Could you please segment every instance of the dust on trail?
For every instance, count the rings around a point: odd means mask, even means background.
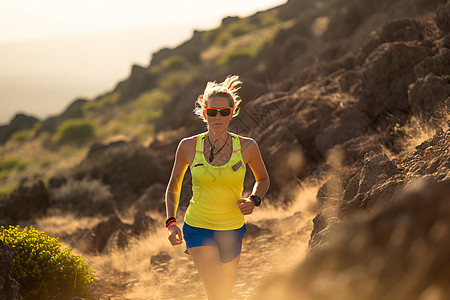
[[[206,299],[206,293],[197,271],[189,256],[184,254],[185,244],[173,248],[168,242],[165,228],[134,242],[129,248],[98,256],[91,256],[87,258],[92,267],[97,271],[96,291],[100,299],[127,299],[131,300],[150,299]],[[267,200],[265,206],[256,210],[253,215],[247,217],[247,223],[255,225],[260,229],[259,234],[248,230],[248,235],[244,240],[237,277],[231,300],[252,299],[259,286],[296,266],[305,256],[312,227],[312,220],[315,214],[309,209],[314,201],[319,185],[315,184],[305,184],[296,191],[296,197],[290,206],[281,208],[270,205]],[[158,265],[150,265],[151,255],[156,255],[162,251],[167,252],[172,258],[169,262]]]

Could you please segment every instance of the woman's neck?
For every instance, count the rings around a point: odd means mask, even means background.
[[[208,135],[209,139],[211,142],[212,143],[217,140],[216,146],[219,145],[223,145],[227,139],[228,133],[226,130],[221,132],[214,132],[210,130],[208,130],[207,137]]]

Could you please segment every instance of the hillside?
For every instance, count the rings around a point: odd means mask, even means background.
[[[450,226],[448,222],[450,116],[450,2],[436,0],[364,1],[351,0],[323,1],[298,0],[246,18],[225,18],[219,28],[203,32],[195,32],[190,40],[173,49],[163,49],[154,54],[148,67],[133,66],[131,75],[108,93],[90,101],[79,99],[60,115],[13,131],[11,125],[1,129],[0,137],[10,134],[2,147],[1,178],[5,196],[1,203],[0,224],[32,224],[56,236],[88,258],[98,275],[95,291],[99,299],[180,299],[198,299],[204,296],[200,281],[193,271],[193,265],[179,247],[169,247],[163,227],[163,196],[172,165],[176,146],[181,138],[204,131],[204,125],[192,113],[194,101],[208,80],[221,81],[228,74],[239,74],[243,80],[241,113],[232,122],[230,131],[255,138],[259,145],[271,178],[271,186],[263,207],[248,219],[249,226],[234,294],[234,299],[314,299],[446,299],[450,295],[446,265]],[[183,185],[179,215],[186,209],[190,195],[190,176],[188,172]],[[62,126],[83,128],[76,139],[64,139]],[[245,180],[245,194],[253,182],[250,172]],[[63,226],[68,220],[73,226]]]

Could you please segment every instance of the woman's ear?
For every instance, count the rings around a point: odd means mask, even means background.
[[[206,116],[206,108],[205,110],[204,108],[202,113],[205,120],[207,119]]]

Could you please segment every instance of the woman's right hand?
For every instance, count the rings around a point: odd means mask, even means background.
[[[171,243],[173,246],[177,245],[182,244],[183,241],[181,229],[176,225],[171,225],[168,231],[168,238]]]

